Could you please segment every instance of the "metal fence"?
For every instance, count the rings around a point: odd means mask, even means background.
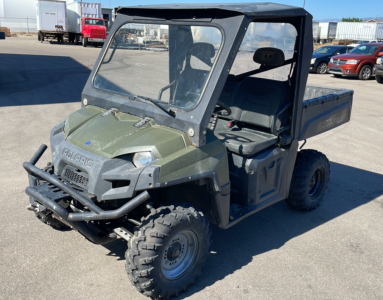
[[[0,17],[0,27],[5,27],[9,28],[11,32],[18,32],[33,33],[37,32],[37,22],[36,18],[28,18],[30,17],[22,18],[4,17]]]

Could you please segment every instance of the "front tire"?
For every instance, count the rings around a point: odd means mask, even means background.
[[[87,47],[88,43],[88,38],[84,38],[83,37],[82,42],[83,47]]]
[[[375,77],[377,82],[381,84],[383,83],[383,76],[376,75]]]
[[[190,206],[185,205],[183,206],[176,206],[162,207],[156,210],[152,208],[152,213],[144,219],[142,223],[136,230],[134,236],[128,241],[128,249],[126,253],[126,270],[129,278],[133,285],[143,294],[154,299],[164,299],[176,295],[185,290],[201,273],[203,267],[208,256],[211,242],[211,231],[207,218],[199,211]]]
[[[323,154],[315,150],[303,150],[298,153],[293,173],[289,195],[285,201],[294,209],[305,211],[310,211],[316,208],[323,199],[329,181],[330,171],[330,165],[327,157]]]
[[[362,67],[360,71],[358,76],[360,80],[369,80],[371,78],[372,72],[372,68],[368,65],[366,65]]]
[[[326,62],[323,62],[319,64],[317,68],[317,73],[320,74],[326,74],[328,70],[328,66]]]

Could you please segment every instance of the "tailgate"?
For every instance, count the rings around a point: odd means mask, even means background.
[[[354,92],[352,90],[329,88],[318,86],[307,86],[303,103],[301,123],[299,136],[299,140],[304,140],[339,126],[349,121],[351,115],[352,101]]]

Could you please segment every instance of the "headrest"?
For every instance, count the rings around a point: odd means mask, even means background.
[[[190,50],[190,55],[195,56],[195,57],[209,65],[211,65],[211,60],[215,55],[215,50],[213,45],[208,43],[200,42],[193,44]]]
[[[281,49],[270,47],[264,47],[256,50],[253,57],[253,61],[256,63],[267,66],[274,67],[282,66],[285,61],[285,57],[284,53]]]

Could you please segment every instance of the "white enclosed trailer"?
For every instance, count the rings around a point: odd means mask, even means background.
[[[38,38],[42,43],[45,38],[54,38],[58,40],[58,42],[63,42],[63,37],[67,30],[67,21],[66,2],[57,0],[36,0],[36,14],[37,24]]]
[[[379,23],[357,22],[339,22],[337,27],[336,34],[336,39],[359,40],[378,40],[383,41],[383,23]]]
[[[335,39],[336,36],[337,22],[320,22],[319,25],[319,39],[321,43],[324,42],[330,42]]]
[[[313,31],[313,38],[314,42],[318,42],[319,36],[319,22],[314,22],[312,23]]]

